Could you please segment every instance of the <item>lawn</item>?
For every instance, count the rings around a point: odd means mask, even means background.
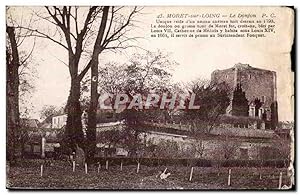
[[[109,165],[108,170],[103,164],[98,172],[98,165],[92,165],[88,166],[88,172],[86,175],[84,167],[77,167],[74,173],[71,166],[68,162],[58,161],[52,161],[44,164],[43,176],[40,175],[40,166],[42,161],[38,160],[22,160],[15,165],[9,167],[9,171],[7,175],[7,187],[11,189],[28,189],[32,188],[37,189],[103,189],[107,190],[114,189],[153,189],[157,190],[164,189],[198,189],[202,190],[213,189],[278,189],[279,176],[282,171],[282,185],[289,185],[289,180],[285,169],[269,168],[243,168],[231,167],[231,185],[228,187],[228,172],[229,168],[201,167],[195,167],[193,173],[192,180],[189,181],[191,168],[182,166],[164,166],[150,167],[141,165],[137,174],[137,166],[131,165],[124,165],[121,172],[120,165]],[[155,176],[165,169],[172,174],[166,180],[161,180]]]

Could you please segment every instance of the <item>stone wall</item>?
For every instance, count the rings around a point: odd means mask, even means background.
[[[245,64],[237,64],[233,67],[228,69],[222,70],[217,70],[212,73],[211,77],[212,83],[219,83],[223,82],[227,83],[233,91],[239,82],[242,86],[243,91],[246,93],[246,97],[249,102],[254,100],[255,98],[259,98],[260,100],[265,102],[265,106],[270,107],[272,102],[276,101],[277,97],[276,92],[277,94],[276,81],[276,73],[273,71],[266,70],[255,68]]]
[[[275,136],[275,134],[273,130],[266,130],[249,128],[245,128],[231,127],[229,128],[215,127],[210,133],[214,135],[227,136],[235,137],[235,136],[239,137],[258,138],[274,138]]]
[[[190,158],[199,158],[211,160],[235,160],[233,159],[253,160],[264,159],[263,153],[262,151],[267,148],[276,153],[276,149],[273,142],[267,141],[263,141],[259,142],[254,140],[248,139],[224,139],[224,136],[220,137],[220,136],[208,139],[206,138],[203,139],[199,138],[196,139],[191,137],[176,135],[159,133],[154,131],[141,135],[141,138],[144,138],[148,144],[151,143],[155,145],[159,145],[159,143],[166,140],[176,142],[180,151],[177,152],[187,154],[185,157]],[[168,153],[168,148],[165,148],[167,154]],[[176,154],[173,155],[176,156]]]

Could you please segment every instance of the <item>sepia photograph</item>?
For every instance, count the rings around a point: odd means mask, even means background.
[[[10,190],[179,190],[267,190],[295,191],[295,98],[295,55],[295,34],[295,8],[286,6],[93,6],[44,6],[6,5],[5,10],[6,38],[6,188]]]

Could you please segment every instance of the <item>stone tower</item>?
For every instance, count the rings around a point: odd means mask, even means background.
[[[244,64],[238,63],[231,68],[222,70],[215,70],[211,75],[211,81],[214,83],[220,83],[224,82],[230,87],[231,91],[231,99],[233,101],[234,92],[238,87],[241,94],[243,91],[248,102],[249,109],[248,114],[249,117],[258,117],[262,118],[264,116],[265,120],[273,122],[272,126],[276,126],[278,122],[277,95],[276,76],[276,72],[252,67],[248,64]],[[230,105],[227,109],[227,114],[232,114],[236,115],[233,110],[233,106],[232,101]],[[258,100],[262,103],[259,109],[256,103]]]

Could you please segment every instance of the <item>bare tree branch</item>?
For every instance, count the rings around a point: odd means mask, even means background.
[[[118,29],[113,32],[108,38],[103,41],[102,45],[104,48],[111,42],[113,38],[117,35],[130,24],[130,22],[135,13],[137,13],[137,7],[134,7],[134,10],[130,13],[126,22]]]
[[[35,47],[36,41],[34,38],[33,46],[29,54],[28,54],[23,61],[22,59],[20,63],[22,66],[25,62],[26,64],[26,62],[32,55],[34,49]]]
[[[104,49],[101,44],[102,38],[103,40],[104,32],[106,27],[107,17],[109,9],[110,8],[106,6],[105,8],[104,6],[102,17],[101,24],[100,24],[98,33],[94,46],[92,57],[91,61],[88,64],[85,68],[79,75],[79,79],[82,79],[88,70],[92,65],[93,63],[99,55],[103,50]],[[98,67],[98,63],[94,65],[97,65]]]

